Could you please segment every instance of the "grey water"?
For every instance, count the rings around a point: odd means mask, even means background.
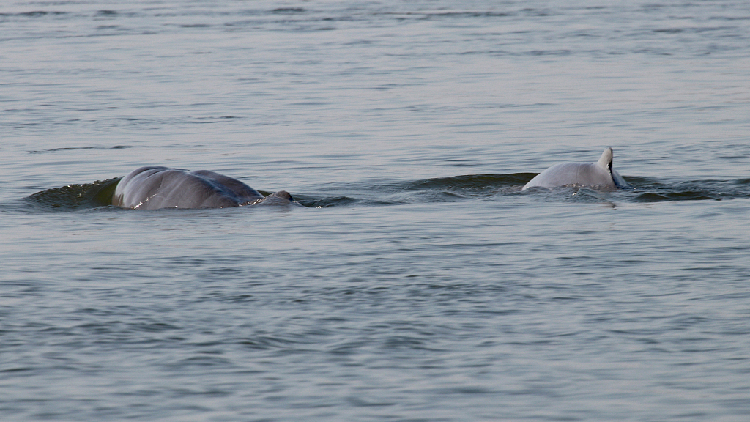
[[[750,3],[743,1],[316,1],[86,1],[5,2],[0,8],[0,416],[3,421],[491,421],[746,421],[750,411]],[[106,201],[118,179],[144,164],[212,170],[241,180],[264,193],[287,189],[303,206],[198,210],[135,211],[112,207]],[[605,147],[614,147],[614,166],[633,188],[608,193],[584,188],[520,191],[522,185],[547,167],[565,161],[595,162]]]

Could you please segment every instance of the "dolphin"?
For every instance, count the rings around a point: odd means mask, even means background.
[[[192,171],[173,169],[161,166],[146,166],[135,170],[119,181],[112,197],[112,205],[125,208],[148,210],[167,208],[196,209],[203,208],[219,208],[261,204],[280,205],[292,204],[294,200],[288,192],[282,190],[266,197],[239,180],[206,170]]]
[[[557,164],[545,170],[536,176],[525,185],[521,190],[525,190],[534,187],[552,188],[566,186],[589,187],[606,190],[612,190],[618,188],[628,188],[629,186],[621,176],[612,168],[613,152],[612,148],[608,147],[604,151],[598,161],[594,163],[563,163]]]

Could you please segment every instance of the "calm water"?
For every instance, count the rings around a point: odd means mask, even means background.
[[[332,421],[462,421],[466,420],[599,421],[745,421],[750,413],[750,102],[750,5],[744,1],[514,1],[180,2],[22,2],[0,5],[0,416],[7,421]],[[140,212],[110,208],[100,200],[120,176],[146,164],[219,171],[265,192],[287,189],[304,207]],[[568,189],[522,193],[519,187],[548,166],[563,161],[595,161],[607,145],[615,149],[615,167],[635,189],[615,192]]]

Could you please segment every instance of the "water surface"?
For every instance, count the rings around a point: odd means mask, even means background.
[[[19,2],[0,7],[0,263],[0,412],[5,420],[293,421],[300,420],[428,420],[742,421],[750,411],[749,235],[744,223],[750,201],[750,99],[745,68],[750,68],[750,6],[740,1],[696,2],[425,2],[155,2]],[[106,199],[119,179],[142,164],[213,170],[240,179],[263,193],[286,189],[304,206],[137,212],[109,207]],[[614,147],[614,166],[634,188],[609,193],[589,189],[519,190],[531,177],[559,161],[596,162],[605,146]]]

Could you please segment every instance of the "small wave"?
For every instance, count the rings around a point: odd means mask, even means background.
[[[688,201],[703,200],[721,200],[750,198],[750,183],[745,182],[750,179],[720,180],[713,179],[690,181],[679,181],[672,183],[662,182],[646,178],[631,178],[635,196],[634,202]]]
[[[95,14],[95,16],[104,17],[110,17],[118,15],[118,12],[114,10],[104,9],[100,10],[98,10]]]
[[[317,208],[326,208],[330,207],[351,205],[360,201],[344,195],[327,197],[320,197],[320,198],[307,195],[295,195],[295,199],[301,204],[306,207]]]
[[[307,11],[303,8],[299,7],[280,7],[275,9],[274,9],[270,12],[276,14],[291,14],[304,13]]]
[[[441,189],[455,191],[459,190],[468,191],[480,191],[518,185],[523,185],[536,176],[536,173],[516,173],[512,174],[489,174],[467,175],[453,177],[435,178],[409,182],[405,182],[402,186],[407,190]]]
[[[93,182],[89,184],[71,185],[46,190],[35,193],[26,198],[30,203],[42,209],[58,211],[71,211],[103,207],[107,207],[111,205],[111,199],[120,177]]]
[[[67,12],[59,11],[32,10],[32,11],[13,13],[0,13],[0,16],[14,16],[35,18],[47,16],[51,15],[53,16],[64,15],[68,14]]]
[[[665,192],[666,193],[657,192],[648,192],[638,195],[635,199],[636,202],[649,202],[672,201],[699,200],[721,200],[721,198],[714,195],[707,194],[702,191],[689,191]]]
[[[118,145],[110,147],[89,146],[79,147],[66,147],[54,148],[39,150],[32,150],[27,153],[34,154],[47,153],[64,151],[75,150],[85,150],[104,149],[108,150],[110,149],[114,150],[131,148],[129,146]]]

